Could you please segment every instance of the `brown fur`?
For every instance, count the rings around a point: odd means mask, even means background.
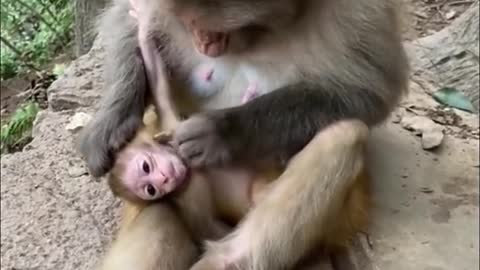
[[[348,190],[338,211],[331,213],[336,215],[330,217],[323,231],[324,238],[318,238],[315,245],[323,252],[336,254],[343,252],[348,248],[351,241],[359,231],[364,231],[367,227],[370,208],[370,201],[369,178],[365,168],[355,170],[359,171]],[[133,256],[142,256],[145,260],[138,264],[136,269],[142,270],[157,269],[169,269],[173,270],[188,269],[187,267],[181,268],[171,268],[160,261],[167,255],[163,250],[168,246],[156,246],[158,253],[145,254],[135,248],[133,253],[125,254],[126,250],[120,247],[127,245],[125,241],[140,241],[151,240],[147,235],[153,236],[157,234],[154,228],[143,225],[147,222],[158,222],[150,219],[156,218],[156,215],[146,216],[145,209],[159,207],[165,203],[147,205],[139,201],[126,200],[123,209],[121,226],[112,249],[104,261],[112,263],[122,256],[122,260],[134,260]],[[254,182],[252,188],[252,198],[255,203],[261,203],[270,191],[275,194],[276,182],[262,181]],[[197,223],[186,227],[184,231],[176,233],[170,230],[172,240],[164,243],[169,245],[173,243],[182,245],[184,237],[197,234],[196,228],[206,225]],[[233,225],[239,222],[245,213],[240,209],[224,209],[219,212],[219,217]],[[168,227],[171,221],[165,218],[158,220],[159,226]],[[203,215],[208,215],[209,210],[195,203],[198,211],[202,211]],[[195,265],[195,269],[208,270],[210,266]],[[102,270],[118,270],[130,268],[110,268],[105,266]],[[277,172],[270,171],[271,180],[276,179]],[[280,199],[287,203],[289,196]],[[173,257],[168,260],[176,261],[180,259]],[[184,204],[179,207],[189,207]],[[210,196],[207,192],[203,196]],[[311,238],[316,238],[314,233]],[[192,239],[198,239],[194,235]],[[192,255],[181,255],[187,257]],[[136,233],[131,232],[136,229]],[[191,254],[190,251],[184,253]]]
[[[192,236],[195,241],[202,241],[205,239],[217,239],[224,236],[228,231],[226,227],[218,220],[216,208],[214,204],[208,182],[201,172],[193,172],[186,187],[180,190],[168,198],[163,198],[165,204],[173,203],[173,206],[179,209],[178,214],[186,224]],[[124,199],[127,203],[123,217],[122,226],[128,226],[143,209],[156,201],[145,201],[137,197],[126,188],[122,182],[122,175],[124,175],[123,163],[119,159],[108,177],[108,183],[113,193],[118,197]],[[148,125],[139,131],[136,137],[129,145],[125,147],[124,151],[131,149],[140,149],[139,146],[148,150],[148,145],[152,145],[156,143],[153,138],[159,131]],[[151,124],[150,118],[157,119],[153,112],[152,114],[146,114],[146,123]],[[122,158],[122,153],[120,153],[120,159]]]
[[[290,269],[314,247],[322,245],[328,250],[342,249],[357,230],[367,225],[369,208],[368,177],[361,175],[365,167],[363,150],[369,128],[385,120],[406,91],[409,70],[398,27],[395,0],[281,0],[157,1],[149,2],[151,35],[161,44],[162,62],[169,67],[169,76],[161,75],[162,84],[176,87],[173,94],[181,114],[201,113],[202,122],[192,116],[182,123],[184,135],[209,128],[206,138],[215,140],[197,140],[195,146],[206,148],[208,154],[198,164],[216,164],[233,156],[256,160],[259,156],[289,160],[287,167],[268,189],[232,232],[221,240],[208,244],[204,255],[192,269],[197,270],[222,269],[237,266],[241,269],[257,270]],[[143,114],[145,93],[143,68],[134,59],[138,44],[135,22],[125,17],[128,10],[127,0],[117,0],[104,17],[103,26],[110,44],[107,86],[112,87],[96,121],[85,132],[82,147],[91,168],[99,175],[109,168],[108,151],[116,151],[121,143],[129,138],[132,130],[136,130],[137,117]],[[243,70],[258,83],[264,94],[246,105],[230,108],[239,105],[237,97],[246,89],[241,83],[229,85],[213,96],[203,99],[195,97],[185,79],[196,65],[204,63],[206,57],[196,53],[192,43],[192,35],[181,21],[197,21],[199,27],[214,31],[231,31],[231,42],[234,46],[226,57],[212,60],[216,63],[230,62]],[[147,264],[153,258],[146,258],[145,263],[136,267],[141,270],[153,268],[179,270],[171,266]],[[110,256],[132,256],[125,248]],[[253,31],[238,28],[238,26],[255,25]],[[148,228],[141,232],[145,235],[159,233]],[[157,256],[172,255],[161,251],[164,246],[157,249]],[[193,122],[192,118],[196,121],[195,129],[184,125]],[[241,210],[233,216],[241,216]]]
[[[368,227],[370,218],[371,200],[370,179],[366,169],[364,169],[356,178],[346,197],[342,210],[338,212],[336,217],[332,217],[331,227],[326,230],[324,242],[326,250],[329,252],[334,251],[342,251],[350,247],[351,242],[357,233],[366,231]]]

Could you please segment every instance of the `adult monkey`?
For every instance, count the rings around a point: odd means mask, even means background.
[[[343,119],[356,118],[371,126],[379,123],[387,117],[407,88],[408,65],[401,41],[393,0],[270,0],[176,1],[147,1],[150,11],[159,12],[151,26],[171,73],[169,80],[179,91],[179,105],[185,114],[199,112],[182,123],[174,134],[182,156],[194,167],[222,165],[237,160],[287,160],[296,153],[309,151],[308,144],[315,135],[329,125]],[[308,239],[296,238],[309,228],[325,225],[337,201],[342,199],[348,184],[344,178],[332,175],[328,178],[323,177],[322,170],[304,169],[316,175],[290,175],[288,166],[285,173],[289,176],[289,181],[278,181],[277,193],[303,182],[304,188],[290,195],[288,209],[281,205],[285,196],[271,194],[255,208],[238,229],[216,248],[217,253],[211,255],[234,260],[230,264],[238,264],[247,269],[282,269],[293,265],[308,248]],[[109,170],[116,152],[133,136],[141,122],[146,103],[146,86],[142,63],[138,56],[138,45],[135,22],[128,17],[129,4],[127,0],[116,0],[104,17],[103,30],[110,35],[106,69],[106,83],[110,88],[95,119],[85,130],[82,137],[81,150],[93,175],[101,176]],[[227,109],[207,110],[232,105],[232,96],[238,96],[242,88],[228,88],[203,99],[195,98],[185,82],[192,76],[191,71],[206,61],[212,61],[220,66],[240,65],[246,67],[248,80],[257,82],[261,96],[244,105]],[[241,244],[241,250],[233,250],[234,243]],[[330,194],[321,188],[331,187]],[[286,218],[281,222],[277,221],[278,216]]]

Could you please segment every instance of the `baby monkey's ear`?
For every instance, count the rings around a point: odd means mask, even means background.
[[[154,141],[160,144],[167,144],[172,141],[173,131],[163,131],[158,133],[153,136]]]

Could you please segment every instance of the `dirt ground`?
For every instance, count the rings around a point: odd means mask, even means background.
[[[470,6],[473,1],[469,0],[399,0],[404,2],[404,13],[402,17],[405,40],[411,40],[431,34],[443,28],[460,15]],[[32,95],[27,94],[22,95],[22,93],[36,87],[40,83],[45,81],[34,74],[32,75],[14,78],[2,82],[1,87],[1,119],[3,123],[16,108]],[[40,94],[40,102],[46,102],[42,97],[47,95]],[[41,87],[40,91],[45,91],[47,87]],[[38,91],[36,91],[35,95],[39,95]]]
[[[45,71],[39,72],[33,72],[2,81],[0,85],[0,94],[1,98],[0,107],[1,116],[0,118],[2,124],[6,122],[14,111],[22,104],[29,100],[33,100],[39,103],[40,107],[43,109],[47,107],[48,103],[46,94],[46,90],[55,79],[54,75],[49,72],[55,64],[58,64],[72,61],[66,56],[62,55],[46,66]]]
[[[468,0],[402,0],[404,3],[405,14],[404,15],[404,35],[406,40],[411,40],[433,34],[448,25],[465,11],[474,1]]]
[[[7,119],[11,112],[15,111],[16,107],[23,102],[22,97],[18,95],[30,88],[30,84],[28,80],[23,78],[13,78],[1,82],[1,118],[2,122]]]

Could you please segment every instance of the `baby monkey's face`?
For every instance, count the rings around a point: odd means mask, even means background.
[[[132,148],[125,151],[123,157],[119,157],[124,165],[124,175],[120,178],[126,188],[135,195],[144,200],[156,200],[173,191],[186,179],[187,169],[182,160],[176,155],[171,147],[164,145],[157,144],[153,145],[148,144]]]

